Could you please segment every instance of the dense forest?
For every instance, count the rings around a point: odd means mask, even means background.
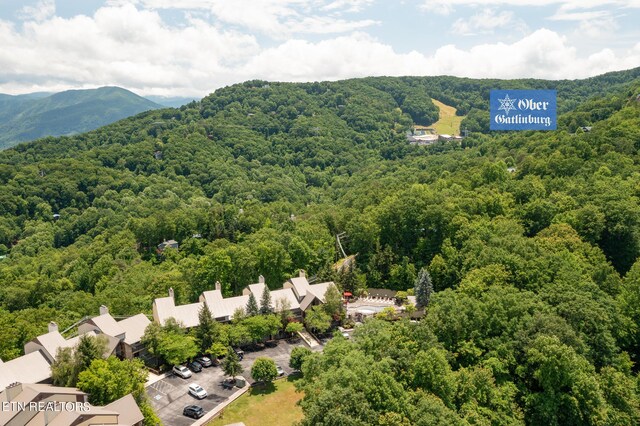
[[[226,295],[236,294],[262,274],[271,288],[278,288],[300,268],[320,278],[331,278],[336,260],[335,234],[344,233],[342,244],[347,254],[356,255],[355,291],[369,286],[403,290],[412,288],[421,267],[430,271],[435,291],[421,323],[372,321],[359,329],[351,343],[338,338],[303,365],[305,423],[334,425],[485,424],[628,425],[640,422],[638,363],[640,356],[640,156],[640,68],[577,81],[477,80],[446,77],[367,78],[335,82],[292,84],[253,81],[220,89],[208,97],[176,109],[150,111],[79,136],[43,139],[0,152],[0,277],[0,360],[20,356],[24,342],[46,331],[46,324],[53,319],[64,329],[86,315],[95,315],[104,303],[116,317],[151,311],[152,300],[173,287],[179,303],[191,302],[219,280]],[[487,132],[489,89],[497,87],[558,89],[559,131],[550,132]],[[433,98],[457,108],[470,132],[462,143],[445,142],[429,147],[408,146],[404,133],[415,123],[428,125],[438,118]],[[181,248],[157,253],[156,246],[166,239],[177,239]]]

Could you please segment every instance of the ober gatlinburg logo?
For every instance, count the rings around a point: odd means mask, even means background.
[[[556,114],[556,90],[490,90],[490,130],[553,130],[557,129]]]

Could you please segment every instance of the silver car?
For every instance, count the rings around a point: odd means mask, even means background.
[[[177,366],[174,366],[172,371],[177,375],[185,379],[189,378],[193,375],[192,374],[190,370],[184,366],[180,365],[175,365]]]
[[[189,385],[188,392],[190,394],[198,399],[202,399],[206,398],[208,394],[207,393],[201,386],[195,383],[193,383]]]

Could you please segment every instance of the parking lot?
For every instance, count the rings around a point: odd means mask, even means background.
[[[237,389],[224,389],[221,384],[225,376],[220,366],[204,367],[201,373],[192,373],[192,378],[184,379],[175,375],[171,375],[149,386],[146,390],[155,411],[165,425],[186,426],[191,425],[196,420],[183,416],[182,411],[187,405],[200,405],[207,414],[234,393]],[[254,360],[259,357],[269,357],[282,367],[288,376],[292,371],[288,364],[291,351],[295,346],[304,346],[303,342],[291,344],[281,339],[275,347],[268,347],[262,350],[254,352],[245,351],[244,358],[241,362],[244,372],[240,374],[247,379],[248,384],[254,383],[250,373]],[[207,391],[208,397],[200,401],[187,393],[187,389],[190,383],[197,383]]]

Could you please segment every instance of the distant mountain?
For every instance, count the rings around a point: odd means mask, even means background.
[[[174,97],[152,96],[146,96],[146,99],[151,100],[151,101],[166,107],[178,108],[191,102],[200,100],[193,97]]]
[[[103,87],[98,89],[82,90],[71,90],[53,94],[37,93],[15,96],[0,94],[0,149],[11,147],[21,142],[28,141],[47,136],[60,136],[86,132],[144,111],[163,108],[163,106],[118,87]]]

